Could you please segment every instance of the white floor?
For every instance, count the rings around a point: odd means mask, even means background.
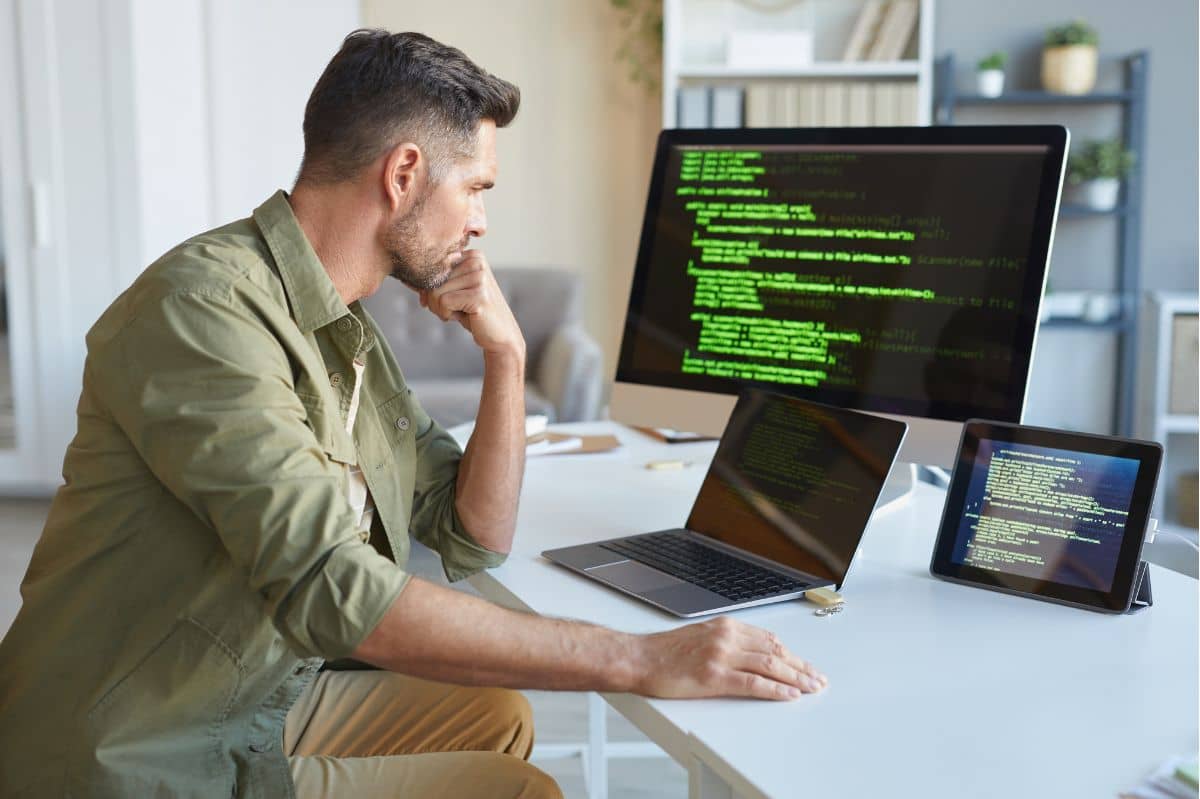
[[[19,585],[44,522],[49,504],[47,500],[0,499],[0,632],[7,630],[20,607]],[[665,756],[660,758],[613,760],[609,771],[610,798],[615,799],[681,799],[687,795],[687,778],[685,770]],[[535,714],[535,725],[538,743],[581,742],[586,734],[586,695],[569,693],[528,692]],[[537,765],[556,778],[568,799],[585,799],[582,765],[578,758],[535,761]],[[414,571],[444,584],[435,555],[421,547],[414,555],[412,566]],[[610,709],[608,721],[610,741],[646,740],[639,732]]]

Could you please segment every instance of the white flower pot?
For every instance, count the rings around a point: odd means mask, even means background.
[[[1096,47],[1091,45],[1066,45],[1046,48],[1042,51],[1041,75],[1043,86],[1048,92],[1072,95],[1086,94],[1092,91],[1096,81],[1098,55]]]
[[[1097,210],[1111,210],[1116,207],[1119,198],[1121,181],[1116,178],[1098,178],[1069,186],[1070,190],[1067,196],[1070,202],[1088,207]]]
[[[977,71],[978,92],[981,96],[992,98],[1000,96],[1003,91],[1005,74],[1003,70],[995,69]]]

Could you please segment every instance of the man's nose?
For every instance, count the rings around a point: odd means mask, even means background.
[[[466,232],[469,236],[480,237],[485,236],[487,229],[487,218],[485,209],[481,201],[473,210],[468,219],[466,228]]]

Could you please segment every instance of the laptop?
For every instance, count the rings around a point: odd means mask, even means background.
[[[684,527],[545,551],[544,558],[680,617],[691,617],[800,598],[809,589],[834,586],[840,589],[908,428],[903,422],[747,387],[740,395]]]

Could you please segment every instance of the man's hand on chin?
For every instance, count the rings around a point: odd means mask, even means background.
[[[520,355],[523,362],[525,347],[525,341],[518,325],[496,282],[493,272],[484,254],[478,250],[467,250],[462,260],[453,266],[447,280],[439,288],[420,292],[420,303],[444,321],[457,321],[471,333],[476,344],[487,353]]]

